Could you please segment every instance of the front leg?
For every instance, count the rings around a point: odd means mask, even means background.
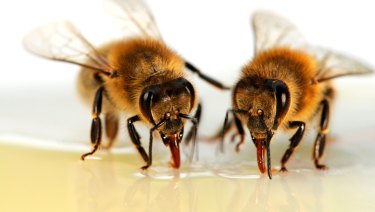
[[[93,119],[92,118],[91,133],[91,142],[92,146],[93,146],[91,151],[86,153],[81,156],[81,159],[84,160],[87,156],[92,155],[96,152],[99,147],[101,143],[102,133],[101,121],[99,115],[100,117],[102,107],[102,103],[103,93],[104,87],[100,87],[97,91],[95,95],[95,99],[94,99],[92,115]]]
[[[317,169],[324,170],[328,169],[328,167],[324,165],[320,164],[320,159],[322,158],[326,141],[326,136],[328,132],[329,116],[329,104],[328,100],[324,99],[321,103],[323,107],[321,116],[320,125],[320,130],[317,136],[314,144],[314,148],[313,155],[314,163]]]
[[[147,164],[141,168],[144,170],[148,169],[152,164],[152,154],[153,138],[153,132],[159,128],[162,124],[164,124],[167,119],[165,117],[164,119],[160,121],[160,122],[150,129],[149,140],[149,157],[147,161],[146,162]]]
[[[184,140],[186,145],[188,145],[189,144],[191,140],[195,143],[195,138],[192,137],[196,136],[196,129],[198,127],[193,124],[193,125],[188,132]],[[196,125],[198,125],[200,121],[201,115],[201,113],[202,107],[200,102],[197,107],[196,111],[194,115],[194,119],[196,120]],[[194,143],[193,145],[195,145]]]
[[[198,159],[198,144],[197,146],[196,141],[198,126],[200,121],[201,115],[201,113],[202,107],[200,102],[197,107],[197,109],[194,115],[194,117],[184,116],[183,117],[191,120],[193,125],[188,132],[184,140],[186,145],[188,145],[190,142],[191,140],[193,143],[189,159],[190,163],[193,159],[195,150],[197,152],[197,156],[196,159]]]
[[[289,147],[284,154],[281,161],[281,171],[287,171],[287,169],[285,166],[285,165],[294,151],[295,149],[299,144],[303,137],[305,130],[305,123],[300,121],[292,121],[294,122],[290,122],[289,125],[290,128],[294,128],[298,127],[297,131],[296,132],[292,137],[290,140],[290,144]]]
[[[136,147],[139,153],[142,157],[145,162],[148,163],[149,159],[149,158],[146,152],[142,146],[141,144],[140,137],[138,133],[135,128],[135,127],[133,123],[139,121],[140,121],[140,117],[137,115],[132,117],[127,120],[127,124],[128,132],[132,142]]]
[[[235,114],[234,115],[234,119],[235,123],[238,133],[240,136],[240,141],[236,146],[236,152],[239,152],[241,145],[244,144],[245,140],[245,132],[244,130],[241,122]],[[234,138],[231,139],[234,140]]]
[[[228,133],[230,126],[229,128],[230,122],[228,125],[228,119],[229,113],[232,113],[234,118],[235,125],[237,129],[238,134],[234,134],[232,137],[232,142],[236,136],[237,135],[239,134],[241,138],[240,142],[236,145],[236,151],[238,152],[240,148],[240,146],[244,143],[245,137],[245,133],[241,122],[237,116],[234,114],[239,113],[246,113],[245,111],[236,109],[230,109],[228,110],[227,110],[224,121],[223,128],[221,134],[221,142],[220,146],[221,152],[224,152],[224,137],[226,133]]]

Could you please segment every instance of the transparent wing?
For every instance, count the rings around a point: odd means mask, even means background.
[[[101,72],[107,75],[113,75],[115,72],[104,57],[81,35],[71,23],[64,21],[66,22],[56,22],[37,28],[26,36],[23,41],[25,48],[32,53],[49,59],[61,61],[75,64],[89,68],[95,71]]]
[[[314,80],[317,82],[321,82],[325,81],[344,76],[352,75],[356,75],[367,74],[373,73],[374,69],[365,63],[359,60],[352,56],[342,54],[325,49],[318,48],[314,48],[314,51],[310,53],[319,61],[319,69],[316,76]]]
[[[113,17],[117,20],[125,33],[125,36],[138,35],[149,37],[153,37],[155,38],[162,39],[154,18],[149,8],[143,0],[106,0],[105,3],[106,8],[112,17]]]
[[[266,50],[270,48],[287,46],[290,47],[300,48],[306,44],[306,41],[300,33],[293,24],[284,18],[275,14],[271,12],[263,11],[256,11],[253,16],[252,23],[255,36],[255,52],[258,52]]]
[[[352,57],[322,48],[313,46],[307,43],[295,26],[290,22],[284,18],[270,12],[262,11],[254,12],[253,19],[253,24],[256,42],[255,43],[256,47],[255,52],[258,52],[266,50],[270,48],[279,47],[287,47],[303,51],[309,54],[317,60],[319,68],[316,76],[314,80],[317,82],[321,82],[342,76],[373,73],[373,69],[364,63]]]

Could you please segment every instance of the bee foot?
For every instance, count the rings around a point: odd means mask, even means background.
[[[287,168],[283,166],[280,170],[280,172],[284,172],[282,173],[288,172]]]
[[[316,168],[320,170],[328,170],[328,167],[326,165],[316,164]]]
[[[236,145],[235,150],[237,153],[239,152],[241,148],[240,149],[240,145]]]
[[[146,166],[142,166],[141,169],[145,171],[146,170],[149,168],[149,165],[144,165]]]

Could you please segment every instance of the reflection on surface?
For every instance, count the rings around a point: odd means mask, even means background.
[[[88,136],[90,120],[90,111],[80,107],[72,88],[69,96],[64,86],[49,90],[42,88],[33,90],[37,96],[24,95],[30,93],[22,90],[19,95],[2,94],[7,101],[2,102],[0,129],[0,211],[70,211],[89,212],[101,211],[269,211],[375,211],[375,204],[373,200],[375,196],[375,128],[374,111],[375,105],[372,85],[367,87],[356,85],[357,90],[348,89],[344,94],[345,100],[336,102],[337,108],[333,112],[331,141],[327,144],[325,163],[330,169],[324,172],[315,170],[312,159],[312,145],[315,135],[313,131],[308,131],[306,137],[288,163],[289,173],[279,175],[280,160],[288,145],[288,136],[277,135],[271,145],[273,180],[259,174],[254,147],[252,143],[248,141],[237,155],[234,150],[235,143],[228,142],[225,146],[225,154],[218,153],[216,144],[199,142],[199,161],[189,165],[185,159],[179,171],[167,167],[170,158],[169,151],[159,142],[155,142],[153,166],[146,172],[139,170],[144,163],[126,138],[121,138],[116,148],[110,153],[102,151],[94,155],[101,160],[79,161],[80,155],[88,150]],[[215,128],[220,125],[226,108],[223,103],[223,111],[218,111],[217,102],[208,102],[204,105],[211,110],[204,115],[210,124],[204,124],[204,118],[200,128],[201,132],[212,132],[205,127]],[[23,102],[33,102],[25,111]],[[351,83],[345,86],[352,88]],[[212,123],[219,123],[215,127]]]
[[[100,154],[101,160],[79,161],[79,153],[27,148],[22,146],[0,145],[1,188],[4,192],[0,194],[0,199],[5,200],[0,207],[1,211],[167,211],[304,211],[371,210],[375,209],[373,201],[375,184],[374,180],[375,172],[373,151],[375,134],[371,133],[362,140],[363,148],[355,143],[339,139],[331,143],[325,160],[331,170],[324,172],[315,170],[311,158],[311,145],[302,145],[289,163],[290,171],[284,174],[278,174],[276,170],[280,167],[278,161],[283,151],[283,145],[274,143],[273,150],[274,177],[271,181],[265,176],[260,176],[256,164],[250,161],[255,157],[251,145],[245,146],[239,154],[226,153],[227,157],[220,155],[213,156],[215,162],[199,162],[192,165],[184,164],[180,171],[169,168],[164,164],[157,164],[146,172],[139,170],[142,162],[137,153],[110,154],[105,152]],[[201,153],[213,148],[211,144],[201,145]],[[164,157],[156,155],[162,162]],[[21,198],[24,204],[17,204]]]

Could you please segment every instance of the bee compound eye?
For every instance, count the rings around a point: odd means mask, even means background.
[[[143,95],[143,101],[145,102],[150,98],[151,92],[145,92]]]

